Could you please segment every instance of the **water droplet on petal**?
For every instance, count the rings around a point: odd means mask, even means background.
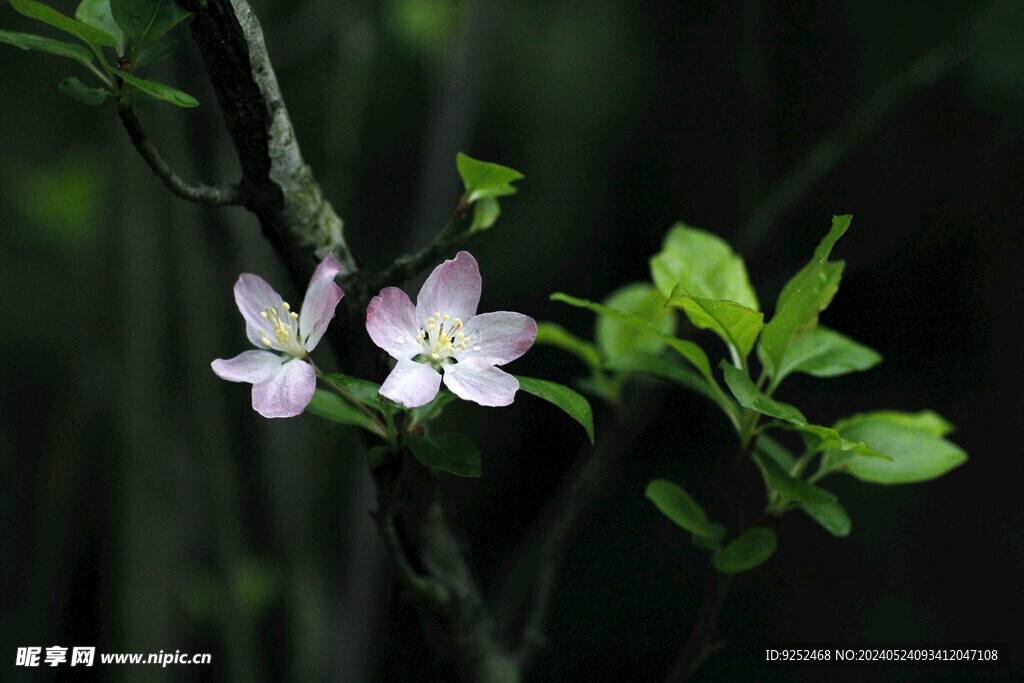
[[[482,346],[476,345],[472,347],[473,352],[474,351],[480,351]]]
[[[402,344],[406,343],[406,338],[403,336],[398,336],[396,339],[397,343]]]

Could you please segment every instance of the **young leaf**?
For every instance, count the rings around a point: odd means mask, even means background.
[[[819,326],[789,345],[773,377],[773,384],[777,385],[787,375],[794,372],[800,372],[823,378],[832,377],[852,372],[867,370],[880,362],[883,358],[876,351],[849,338],[831,329]]]
[[[825,504],[837,500],[834,495],[816,486],[791,475],[785,470],[773,459],[759,452],[755,452],[754,458],[766,482],[785,500],[790,500],[805,504]]]
[[[140,78],[116,69],[111,70],[117,74],[126,82],[146,93],[180,107],[191,107],[198,106],[198,101],[190,95],[164,84]]]
[[[102,46],[117,47],[117,40],[107,32],[66,16],[48,6],[33,0],[9,0],[12,7],[21,14],[38,20],[68,33],[76,36],[97,50]]]
[[[520,376],[516,376],[521,390],[534,395],[555,405],[584,427],[591,443],[594,443],[593,419],[592,410],[589,403],[583,396],[571,389],[555,382]]]
[[[718,531],[721,527],[710,522],[705,512],[697,502],[679,486],[670,481],[662,479],[655,479],[650,482],[646,488],[645,495],[662,513],[677,525],[695,535],[720,542],[721,538]]]
[[[27,50],[36,50],[72,59],[87,67],[91,65],[94,59],[94,54],[86,47],[81,45],[68,43],[26,33],[12,32],[0,30],[0,41]]]
[[[495,198],[515,193],[517,189],[510,184],[525,177],[520,173],[510,168],[493,163],[476,160],[460,152],[457,156],[457,168],[466,188],[465,201],[470,204],[484,198]]]
[[[849,535],[853,525],[844,507],[836,500],[824,503],[804,503],[800,506],[807,514],[830,533],[838,537],[844,537]]]
[[[795,407],[775,400],[760,391],[746,373],[723,360],[720,365],[723,371],[725,382],[741,406],[768,416],[777,418],[793,424],[802,425],[807,424],[806,417]]]
[[[110,0],[112,15],[118,25],[132,40],[132,56],[137,55],[159,39],[178,24],[192,15],[185,10],[174,0]]]
[[[98,88],[89,87],[82,83],[78,78],[72,77],[68,77],[58,82],[58,89],[63,93],[88,105],[96,106],[101,104],[113,96],[109,90]]]
[[[811,261],[789,281],[780,294],[773,318],[762,330],[760,343],[763,347],[768,370],[773,376],[777,374],[788,348],[792,342],[806,334],[816,326],[819,312],[828,306],[837,291],[843,268],[843,262],[827,262],[828,258],[835,243],[848,229],[852,216],[834,216],[831,229],[816,249]]]
[[[836,423],[836,429],[845,439],[861,441],[892,460],[869,458],[830,451],[824,456],[821,466],[823,470],[830,471],[842,468],[853,476],[867,482],[885,484],[909,483],[932,480],[967,462],[967,454],[960,448],[943,437],[952,429],[950,424],[931,411],[912,413],[893,411],[879,411],[856,415]]]
[[[720,300],[729,300],[751,309],[758,310],[759,306],[756,294],[750,284],[743,260],[731,248],[724,240],[709,232],[691,227],[679,222],[672,227],[665,237],[662,250],[650,260],[651,277],[660,292],[668,298],[677,284],[682,284],[686,292],[695,297]]]
[[[579,338],[555,323],[543,321],[537,324],[537,335],[535,343],[554,346],[575,355],[593,369],[599,369],[602,364],[601,358],[594,344]]]
[[[475,202],[473,220],[470,227],[470,232],[474,232],[492,227],[499,217],[501,212],[499,203],[495,197],[484,197]]]
[[[755,526],[748,529],[718,552],[713,555],[712,562],[715,568],[720,572],[726,574],[736,574],[751,570],[766,561],[776,551],[777,543],[775,532],[768,528]]]
[[[456,432],[428,438],[407,432],[403,437],[411,452],[421,464],[459,476],[468,477],[480,477],[482,472],[481,455],[479,450],[470,438]]]
[[[626,285],[616,290],[603,301],[603,306],[625,313],[633,313],[644,319],[661,335],[674,335],[676,328],[676,317],[672,310],[665,308],[663,296],[650,284],[639,282]],[[598,315],[595,327],[595,342],[606,358],[612,358],[633,351],[655,354],[662,350],[666,344],[654,333],[640,332],[612,317]]]
[[[741,359],[747,358],[763,326],[763,314],[733,301],[692,297],[685,289],[681,282],[674,288],[666,305],[681,308],[692,323],[700,329],[710,329],[738,353]]]
[[[75,12],[76,19],[88,25],[103,31],[113,37],[116,42],[115,47],[119,55],[123,54],[125,35],[113,18],[111,8],[111,0],[81,0]]]
[[[692,342],[661,333],[648,322],[638,315],[631,313],[624,313],[598,304],[561,293],[551,294],[551,299],[563,302],[577,307],[586,308],[598,314],[610,317],[629,326],[635,330],[645,333],[651,333],[681,355],[696,368],[709,383],[714,383],[710,368],[710,363],[705,352],[697,345]]]
[[[305,410],[310,413],[337,423],[357,426],[376,434],[380,434],[380,429],[368,415],[351,404],[335,393],[323,389],[317,388],[311,401]]]
[[[866,444],[859,441],[853,441],[843,438],[836,429],[819,425],[783,423],[774,423],[776,427],[800,432],[803,437],[808,451],[814,453],[823,451],[836,450],[865,457],[880,458],[891,461],[891,458],[876,451]]]

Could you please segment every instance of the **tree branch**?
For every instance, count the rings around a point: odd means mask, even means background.
[[[190,28],[203,58],[242,167],[242,191],[246,206],[258,216],[265,234],[301,288],[303,271],[311,270],[312,260],[332,251],[342,265],[341,281],[353,287],[347,294],[350,310],[357,311],[360,292],[367,289],[344,239],[341,221],[328,203],[301,156],[256,17],[245,0],[181,0],[195,16]],[[499,638],[498,630],[463,551],[461,535],[445,516],[435,476],[407,453],[374,470],[378,499],[377,523],[405,584],[417,597],[426,621],[447,635],[468,678],[482,681],[517,681],[520,668]],[[469,233],[459,231],[469,207],[459,204],[451,223],[442,230],[433,244],[419,253],[402,259],[371,282],[410,278]],[[345,351],[332,335],[331,343],[340,354]]]
[[[680,650],[672,670],[666,680],[670,683],[680,683],[690,678],[707,659],[725,647],[725,641],[721,639],[715,640],[714,635],[721,612],[729,593],[733,580],[732,576],[721,574],[712,568],[708,579],[705,597],[690,635]]]
[[[837,128],[819,140],[786,176],[772,187],[766,199],[760,204],[738,231],[733,241],[738,251],[750,255],[757,251],[769,237],[777,222],[804,199],[809,192],[852,150],[871,136],[880,125],[892,117],[904,103],[917,93],[935,85],[966,59],[966,53],[959,44],[950,42],[939,46],[918,59],[902,72],[881,86]]]
[[[235,185],[225,186],[212,186],[199,183],[191,183],[180,178],[163,159],[156,147],[149,142],[133,109],[129,106],[119,106],[118,111],[121,120],[134,146],[153,171],[176,196],[193,202],[213,206],[240,205],[244,202],[240,186]]]
[[[365,306],[370,296],[386,286],[399,284],[415,276],[430,266],[435,265],[438,259],[446,255],[456,246],[473,233],[468,229],[460,229],[469,213],[472,206],[461,201],[450,220],[437,234],[432,243],[414,254],[409,254],[396,257],[389,267],[373,275],[358,274],[342,285],[347,293],[351,289],[356,297],[364,297],[365,301],[360,300],[360,305]]]
[[[267,50],[262,30],[254,13],[245,0],[182,0],[182,5],[196,16],[190,25],[192,36],[199,48],[240,161],[243,175],[241,185],[246,207],[258,216],[265,235],[291,270],[294,279],[303,281],[315,262],[332,252],[341,264],[343,277],[356,272],[357,266],[343,235],[343,223],[324,196],[310,169],[304,162]]]
[[[454,647],[456,659],[469,680],[503,682],[519,681],[520,666],[500,637],[499,629],[486,604],[463,550],[464,542],[444,513],[435,474],[420,464],[407,451],[373,471],[378,491],[378,507],[375,518],[398,568],[403,582],[418,598],[425,618],[435,628],[446,634]]]

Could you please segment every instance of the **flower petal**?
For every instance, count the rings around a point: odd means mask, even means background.
[[[448,260],[436,267],[423,285],[417,297],[416,312],[416,321],[423,325],[428,318],[436,313],[447,314],[452,318],[467,320],[475,315],[481,294],[481,278],[477,261],[469,252],[459,251],[454,260]]]
[[[280,366],[277,372],[265,380],[254,385],[252,391],[252,403],[254,410],[264,417],[290,417],[300,414],[310,402],[315,390],[316,378],[315,371],[310,364],[299,359],[293,359]]]
[[[345,293],[334,281],[335,276],[340,272],[341,268],[334,256],[329,253],[316,268],[307,289],[299,316],[300,336],[307,350],[312,351],[322,337],[328,325],[335,315],[336,306]]]
[[[441,381],[440,373],[427,364],[405,359],[400,359],[381,387],[380,394],[409,408],[415,408],[426,404],[435,397],[439,389]]]
[[[465,361],[444,366],[444,383],[454,393],[462,399],[472,401],[484,406],[507,406],[513,402],[515,393],[520,387],[517,379],[480,358],[470,358]]]
[[[387,287],[372,299],[367,309],[366,328],[373,342],[397,360],[409,360],[423,350],[416,338],[420,329],[415,320],[415,308],[405,292],[395,287]]]
[[[466,323],[463,331],[469,341],[466,349],[455,353],[455,358],[461,362],[473,358],[478,358],[492,365],[503,365],[523,355],[534,343],[537,333],[537,323],[530,317],[520,313],[501,311],[477,315]]]
[[[252,343],[261,349],[266,347],[258,330],[268,328],[268,323],[260,315],[267,308],[278,308],[282,303],[283,299],[267,282],[257,275],[244,272],[234,286],[234,294],[237,306],[245,319],[247,336]],[[272,340],[274,335],[269,335]]]
[[[217,359],[211,363],[213,371],[221,378],[230,381],[256,383],[263,382],[279,371],[283,360],[279,355],[268,351],[248,350],[231,359]]]

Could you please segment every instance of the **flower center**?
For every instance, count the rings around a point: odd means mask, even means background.
[[[452,356],[458,351],[465,350],[470,339],[464,332],[464,326],[460,318],[451,319],[449,315],[438,312],[427,320],[427,329],[421,329],[417,336],[417,340],[424,349],[426,355],[431,363],[435,365]]]
[[[270,330],[279,345],[293,355],[305,355],[303,346],[298,336],[296,323],[298,318],[298,314],[290,310],[290,305],[286,302],[282,302],[280,307],[267,307],[260,314],[262,318],[270,323]],[[275,346],[266,329],[259,329],[258,332],[261,336],[263,343],[268,346]]]

